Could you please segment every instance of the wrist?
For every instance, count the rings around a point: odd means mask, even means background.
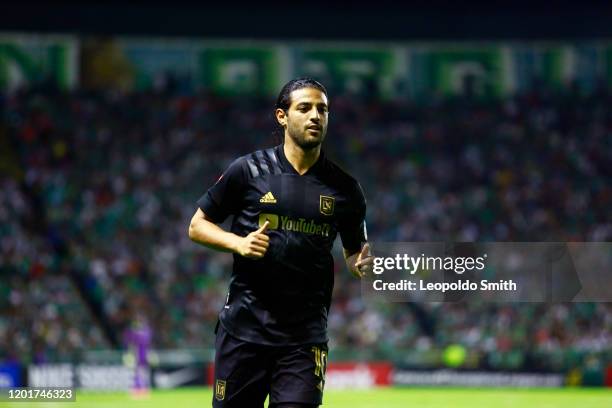
[[[232,253],[237,253],[235,254],[241,255],[240,246],[241,248],[241,242],[243,238],[235,234],[229,232],[230,236],[228,248]]]

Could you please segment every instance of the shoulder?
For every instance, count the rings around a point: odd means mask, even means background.
[[[280,167],[280,161],[276,149],[272,146],[271,148],[261,149],[250,153],[240,157],[234,162],[241,167],[246,175],[247,178],[254,178],[274,174],[280,174],[282,171]]]
[[[325,173],[330,183],[334,185],[339,190],[351,197],[359,200],[360,201],[365,201],[364,194],[359,182],[351,175],[336,163],[326,158],[325,169]]]
[[[278,161],[277,155],[274,148],[267,148],[251,152],[246,154],[239,157],[232,161],[228,167],[228,169],[241,169],[248,170],[254,166],[260,167],[267,162],[274,162],[274,163]]]
[[[233,176],[242,176],[246,175],[246,163],[247,155],[239,157],[235,159],[228,165],[223,173],[222,177]]]

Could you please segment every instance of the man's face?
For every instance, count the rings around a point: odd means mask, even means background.
[[[304,149],[311,149],[320,145],[324,140],[326,135],[328,122],[328,103],[326,95],[316,88],[303,88],[295,90],[291,94],[291,104],[286,113],[281,110],[277,110],[277,118],[281,124],[285,127],[286,132],[297,145]]]

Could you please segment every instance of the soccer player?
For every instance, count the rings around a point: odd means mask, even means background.
[[[338,232],[341,236],[347,267],[359,278],[373,268],[365,228],[365,199],[358,182],[326,157],[321,147],[326,135],[329,110],[327,92],[323,85],[309,77],[291,80],[282,89],[276,102],[275,117],[284,132],[284,143],[275,147],[257,151],[236,159],[212,187],[197,201],[198,207],[189,227],[189,237],[197,243],[234,254],[234,263],[228,295],[217,324],[213,407],[260,408],[269,394],[270,407],[279,408],[318,407],[322,402],[328,349],[327,322],[334,279],[331,249]],[[219,226],[230,215],[234,215],[230,232]]]

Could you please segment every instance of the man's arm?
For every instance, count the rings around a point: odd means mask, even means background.
[[[343,248],[344,257],[349,270],[355,277],[362,278],[372,270],[373,264],[373,257],[370,253],[369,243],[365,243],[361,250],[352,254],[350,252]]]
[[[252,232],[245,237],[241,237],[230,232],[224,230],[213,222],[199,207],[191,220],[188,233],[191,240],[195,242],[213,249],[226,252],[232,252],[248,258],[257,259],[262,258],[265,254],[269,245],[269,238],[266,234],[266,230],[269,224],[268,220],[262,227],[257,230]]]

